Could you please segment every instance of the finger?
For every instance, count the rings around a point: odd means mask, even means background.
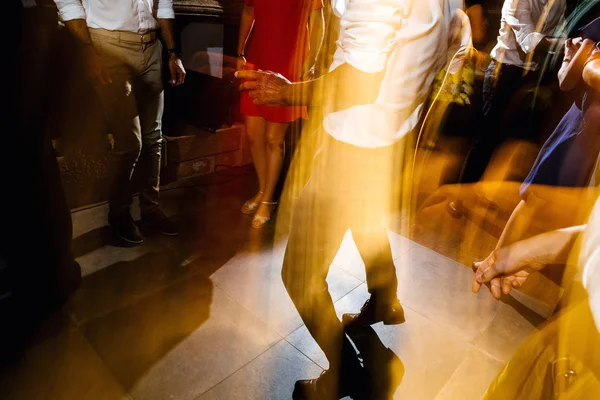
[[[478,283],[475,277],[474,277],[472,281],[472,292],[474,293],[478,293],[480,291],[481,285],[479,282]]]
[[[502,286],[502,292],[504,295],[508,295],[510,292],[512,288],[512,281],[509,279],[503,279],[501,284]]]
[[[182,85],[184,83],[185,77],[186,74],[184,70],[180,70],[178,74],[178,85]]]
[[[502,294],[501,289],[501,283],[499,278],[495,278],[490,281],[490,289],[492,294],[494,298],[499,299],[500,299]]]
[[[516,289],[520,288],[522,284],[521,283],[519,280],[513,280],[511,283],[512,287]]]
[[[243,82],[240,86],[240,91],[250,91],[257,90],[259,87],[258,83],[255,81],[245,81],[247,82]]]
[[[256,80],[259,76],[257,71],[251,70],[240,70],[235,72],[235,77],[241,79]]]
[[[493,279],[506,273],[504,265],[507,263],[502,262],[498,262],[499,253],[493,252],[487,259],[483,261],[481,265],[478,269],[476,273],[476,277],[479,283],[485,283],[489,282]]]

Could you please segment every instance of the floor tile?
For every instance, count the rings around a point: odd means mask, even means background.
[[[101,270],[84,278],[81,286],[67,304],[67,308],[79,322],[83,322],[108,313],[114,310],[136,302],[142,297],[162,288],[186,276],[187,272],[181,266],[181,259],[169,249],[154,251],[148,246],[148,252],[134,257],[136,253],[132,248],[133,254],[127,254],[126,261],[115,262],[109,267]]]
[[[432,321],[438,323],[463,335],[467,340],[472,341],[486,329],[500,308],[500,303],[494,299],[488,291],[483,290],[476,294],[471,293],[471,285],[473,274],[471,270],[422,246],[417,245],[395,261],[398,273],[399,288],[398,293],[400,299],[403,303]]]
[[[345,235],[338,251],[331,265],[339,266],[338,267],[347,272],[362,282],[366,281],[366,276],[364,263],[353,240],[351,232],[349,230]]]
[[[129,391],[134,399],[153,400],[171,399],[192,400],[221,381],[266,350],[282,338],[246,310],[204,276],[198,275],[168,287],[143,299],[130,307],[116,311],[104,317],[94,320],[83,326],[85,335],[123,386]]]
[[[213,281],[241,304],[265,322],[282,336],[286,336],[300,326],[302,322],[283,284],[281,276],[281,265],[283,253],[282,244],[278,242],[276,251],[266,249],[261,252],[239,252],[222,267],[212,275]],[[330,270],[327,281],[334,301],[340,298],[358,286],[361,282],[349,274],[334,266]]]
[[[329,363],[325,355],[317,345],[310,333],[304,324],[285,338],[288,342],[300,351],[307,357],[323,369],[329,369]]]
[[[293,389],[296,380],[317,377],[322,370],[302,354],[286,342],[281,341],[237,372],[203,395],[198,400],[220,400],[224,399],[233,400],[274,400],[291,399]]]
[[[480,400],[489,386],[504,366],[505,364],[474,348],[452,376],[448,382],[436,398],[436,400]]]
[[[389,348],[396,356],[388,357],[387,364],[389,370],[379,371],[379,376],[386,372],[395,391],[394,398],[411,399],[433,399],[465,358],[472,347],[464,338],[450,330],[428,320],[410,309],[405,308],[407,322],[397,326],[385,326],[381,324],[374,325],[374,329],[381,343],[378,347]],[[322,367],[328,367],[325,357],[304,326],[286,338],[291,344]],[[338,315],[352,311],[356,312],[368,297],[367,286],[363,284],[335,304]]]
[[[130,398],[78,329],[72,327],[64,329],[55,336],[38,343],[29,349],[18,365],[12,368],[0,378],[0,397],[4,400],[71,400],[75,399],[98,400],[125,400]]]
[[[541,318],[532,315],[533,313],[523,307],[518,311],[510,305],[504,304],[499,312],[490,325],[475,342],[476,347],[501,361],[508,362],[514,353],[524,340],[536,330],[536,325],[541,322]]]

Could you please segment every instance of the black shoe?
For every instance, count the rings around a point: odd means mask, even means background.
[[[172,236],[176,236],[179,232],[177,226],[167,218],[161,210],[158,209],[148,214],[142,214],[141,220],[159,232],[165,235]]]
[[[323,371],[319,377],[315,379],[300,380],[296,382],[292,396],[292,400],[337,400],[349,396],[355,399],[367,398],[370,391],[370,385],[367,372],[360,364],[356,357],[352,362],[342,364],[342,373],[337,373],[331,370]]]
[[[125,212],[117,214],[109,214],[109,223],[114,232],[117,237],[126,242],[132,244],[141,244],[143,241],[143,237],[140,232],[138,228],[135,224],[129,212]]]
[[[405,318],[404,311],[398,299],[390,304],[385,304],[377,305],[374,299],[370,297],[361,308],[360,313],[347,313],[343,315],[342,322],[345,328],[349,330],[356,328],[369,326],[382,321],[385,325],[397,325],[405,322]]]

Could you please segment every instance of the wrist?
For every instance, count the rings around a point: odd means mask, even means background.
[[[181,52],[179,49],[175,48],[170,48],[166,50],[170,60],[176,60],[181,58]]]
[[[282,92],[282,99],[284,104],[290,106],[295,104],[294,98],[301,94],[299,93],[301,88],[299,84],[297,83],[290,83],[284,87],[284,89]]]

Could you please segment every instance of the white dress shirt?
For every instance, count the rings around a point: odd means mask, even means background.
[[[565,26],[566,0],[505,0],[502,10],[501,26],[497,44],[491,52],[491,56],[494,60],[533,71],[537,68],[537,64],[531,60],[534,50],[544,37],[562,36]]]
[[[338,141],[365,148],[374,148],[392,145],[417,127],[425,101],[436,73],[443,68],[447,60],[448,42],[448,29],[451,17],[447,16],[449,0],[364,0],[334,1],[334,12],[341,16],[340,33],[331,71],[346,63],[359,70],[368,73],[385,72],[376,101],[372,104],[354,106],[344,110],[327,114],[323,122],[324,130]]]
[[[78,19],[85,19],[88,27],[93,28],[101,28],[113,31],[126,31],[138,33],[145,33],[158,29],[158,19],[173,19],[175,16],[173,8],[173,0],[55,0],[60,16],[63,21]]]

